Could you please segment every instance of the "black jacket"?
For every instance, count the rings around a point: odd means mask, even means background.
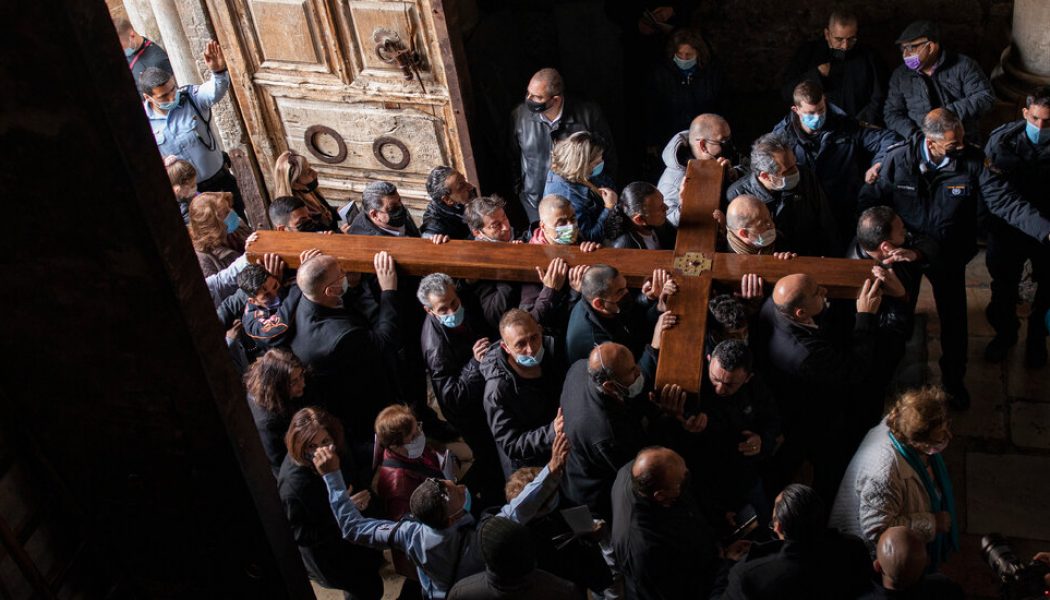
[[[646,129],[646,145],[654,147],[662,145],[674,134],[689,127],[693,119],[698,115],[706,113],[724,114],[723,92],[725,87],[725,76],[720,64],[716,59],[703,66],[684,72],[669,58],[664,57],[652,69],[650,87],[646,93],[648,104],[648,125]]]
[[[620,467],[611,491],[613,516],[612,527],[612,542],[618,566],[624,575],[626,598],[630,600],[689,600],[707,597],[719,567],[717,539],[689,492],[684,491],[678,501],[670,507],[665,507],[639,495],[634,491],[631,472],[634,460]]]
[[[604,154],[605,166],[604,171],[614,178],[617,164],[612,133],[598,105],[566,95],[562,114],[554,129],[548,125],[540,114],[530,112],[524,103],[515,108],[511,117],[511,150],[513,157],[512,164],[519,165],[515,170],[515,188],[531,222],[538,219],[537,207],[543,193],[550,164],[551,151],[555,142],[560,141],[579,131],[587,131],[601,138],[605,146]]]
[[[535,569],[520,580],[512,582],[502,581],[490,571],[479,573],[463,578],[453,586],[446,597],[449,600],[530,600],[534,599],[567,600],[578,600],[581,592],[570,582],[543,570]]]
[[[828,530],[823,540],[810,542],[776,540],[752,545],[747,555],[737,563],[727,561],[724,565],[714,592],[711,597],[726,600],[751,600],[795,598],[838,600],[844,598],[854,598],[868,587],[872,571],[870,557],[864,544],[859,538]]]
[[[745,194],[756,196],[766,204],[775,223],[777,232],[776,247],[778,251],[795,252],[802,256],[840,256],[845,243],[839,239],[838,227],[830,205],[816,176],[811,170],[800,165],[801,178],[799,184],[791,191],[771,191],[765,188],[758,179],[758,173],[754,172],[738,180],[728,188],[724,201],[723,209],[737,196]]]
[[[468,240],[473,239],[469,229],[463,218],[465,205],[459,204],[450,207],[441,201],[431,200],[425,209],[420,230],[424,236],[430,236],[443,234],[454,240]]]
[[[863,125],[856,120],[843,114],[838,107],[829,104],[825,126],[813,135],[806,134],[802,129],[797,115],[792,111],[772,130],[791,142],[799,166],[811,169],[817,175],[839,227],[839,239],[843,241],[851,239],[856,230],[857,220],[857,197],[860,189],[864,184],[865,173],[871,165],[882,161],[886,152],[892,145],[902,140],[892,131]]]
[[[659,316],[656,303],[638,302],[626,302],[621,305],[621,313],[611,318],[600,315],[582,296],[571,311],[565,337],[566,361],[571,363],[588,356],[595,346],[607,342],[613,342],[626,346],[639,362],[647,342],[652,337],[652,328]]]
[[[938,170],[932,168],[923,155],[924,136],[920,134],[890,150],[883,163],[879,178],[874,184],[865,186],[860,193],[860,209],[881,205],[891,206],[901,218],[908,230],[928,237],[939,245],[938,260],[950,264],[965,264],[977,254],[978,219],[988,211],[1029,235],[1045,243],[1050,234],[1050,221],[1009,186],[1001,175],[984,167],[984,155],[977,146],[967,145],[958,157],[950,159],[946,166]]]
[[[561,397],[565,433],[572,449],[568,457],[562,482],[562,493],[566,501],[574,505],[587,505],[596,516],[607,520],[611,519],[610,490],[618,470],[650,442],[642,424],[646,415],[655,416],[654,405],[648,401],[645,389],[639,398],[624,403],[599,391],[592,381],[587,371],[587,360],[579,360],[572,365],[566,375]],[[647,380],[646,390],[650,389],[655,376],[657,352],[647,346],[638,365]]]
[[[1050,218],[1050,196],[1047,192],[1050,188],[1050,144],[1037,145],[1032,143],[1026,135],[1026,121],[1022,119],[1001,126],[993,131],[985,148],[988,169],[1002,176],[1023,198],[1034,206],[1043,217]],[[997,228],[1007,226],[1000,218],[992,217],[993,231]]]
[[[647,249],[642,238],[628,225],[626,230],[623,234],[611,241],[609,246],[613,248],[624,249]],[[666,250],[673,250],[676,242],[677,229],[668,222],[662,226],[655,229],[656,238],[659,245],[659,249]]]
[[[806,80],[818,82],[823,87],[828,102],[836,105],[852,117],[871,124],[881,124],[886,93],[887,71],[884,63],[875,50],[866,44],[859,43],[845,53],[844,60],[834,60],[825,39],[821,37],[801,45],[785,72],[785,80],[781,90],[782,99],[786,102],[793,102],[793,91],[798,84]],[[825,77],[818,71],[818,65],[830,63],[829,75]]]
[[[975,60],[964,55],[942,50],[943,60],[930,78],[901,64],[892,72],[884,112],[885,125],[904,138],[910,138],[921,130],[921,123],[930,110],[939,107],[947,108],[956,114],[963,122],[967,140],[977,140],[980,132],[979,118],[989,111],[995,103],[995,96],[989,80]]]
[[[293,535],[309,573],[326,587],[358,592],[366,598],[365,589],[371,589],[362,582],[376,583],[372,579],[378,580],[377,570],[383,561],[381,552],[357,545],[344,539],[329,504],[327,489],[323,479],[313,468],[298,465],[286,456],[281,466],[278,478],[279,494]],[[353,463],[343,452],[344,476],[356,489],[367,489],[367,483],[353,478]],[[379,582],[380,592],[383,585]]]
[[[486,380],[483,403],[490,430],[495,440],[501,464],[506,478],[521,467],[544,466],[549,459],[554,436],[553,421],[556,416],[565,371],[561,357],[555,350],[554,338],[543,337],[544,353],[541,378],[526,379],[519,376],[508,363],[508,355],[498,344],[484,358],[481,364],[481,371]]]
[[[281,466],[287,453],[284,439],[290,425],[291,416],[302,406],[298,405],[287,407],[283,413],[276,413],[261,408],[250,394],[247,400],[265,452],[270,462],[274,477],[278,477]]]
[[[907,245],[921,252],[924,256],[918,263],[898,262],[890,266],[904,287],[906,295],[903,299],[883,295],[878,314],[879,335],[892,337],[902,343],[906,342],[911,337],[914,321],[914,315],[922,278],[922,270],[935,256],[936,246],[927,242],[918,241]],[[846,258],[858,260],[867,260],[874,266],[875,262],[859,245],[854,238],[847,253]]]
[[[918,583],[906,590],[888,590],[877,582],[872,582],[868,591],[859,596],[857,600],[961,600],[965,597],[962,587],[943,574],[926,574]]]

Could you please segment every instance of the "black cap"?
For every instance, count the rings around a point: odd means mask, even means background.
[[[940,28],[936,23],[926,20],[919,20],[911,23],[905,28],[898,38],[895,43],[900,44],[925,37],[934,42],[940,42]]]

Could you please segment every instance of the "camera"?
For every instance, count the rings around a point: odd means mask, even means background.
[[[1050,573],[1050,565],[1038,561],[1022,562],[1016,555],[1005,537],[997,533],[991,533],[981,538],[981,555],[1002,582],[1002,598],[1009,600],[1026,600],[1050,597],[1050,591],[1043,576]]]

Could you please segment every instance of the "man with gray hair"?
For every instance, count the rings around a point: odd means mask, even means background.
[[[860,196],[860,209],[882,205],[893,207],[909,231],[925,236],[938,246],[936,254],[924,271],[931,284],[940,321],[942,355],[940,361],[944,388],[950,394],[952,407],[963,409],[969,406],[970,398],[964,382],[968,352],[967,302],[965,276],[966,265],[977,253],[978,215],[984,205],[995,216],[1042,243],[1050,242],[1050,221],[1008,185],[1001,175],[986,168],[983,153],[979,148],[965,143],[963,122],[955,113],[942,107],[928,112],[922,124],[922,132],[887,152],[878,181],[862,189]]]
[[[710,113],[698,115],[692,122],[689,129],[678,133],[668,142],[662,153],[665,169],[658,182],[659,191],[663,194],[667,210],[667,221],[677,228],[679,223],[681,207],[680,190],[685,177],[687,164],[691,159],[717,161],[725,170],[722,192],[743,174],[742,167],[732,165],[739,160],[732,143],[729,123],[721,116]]]
[[[840,256],[844,246],[839,237],[837,225],[825,194],[815,174],[809,169],[798,165],[791,143],[778,134],[768,133],[754,142],[751,153],[751,173],[730,186],[725,195],[723,206],[740,195],[750,195],[758,198],[766,205],[776,226],[778,250],[796,253],[803,256]]]
[[[599,138],[604,149],[604,172],[615,178],[617,160],[611,131],[598,105],[588,101],[566,97],[561,75],[554,68],[544,68],[534,74],[527,86],[525,101],[512,111],[512,149],[515,187],[530,224],[538,219],[538,205],[543,193],[550,164],[551,152],[554,144],[579,131],[587,131]]]

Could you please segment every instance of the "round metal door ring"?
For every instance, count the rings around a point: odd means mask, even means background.
[[[402,170],[407,167],[411,159],[411,154],[408,148],[404,143],[397,139],[389,136],[382,136],[375,139],[372,147],[375,158],[382,164],[388,168],[395,170]],[[400,153],[400,157],[395,160],[395,156],[390,156],[398,152]]]
[[[348,153],[346,144],[341,135],[332,128],[322,125],[314,125],[308,127],[304,135],[304,142],[306,147],[311,154],[318,159],[326,163],[333,164],[342,163],[346,158]],[[336,144],[337,150],[335,154],[331,154],[326,152],[319,147],[316,140],[319,135],[323,135],[328,137]]]

